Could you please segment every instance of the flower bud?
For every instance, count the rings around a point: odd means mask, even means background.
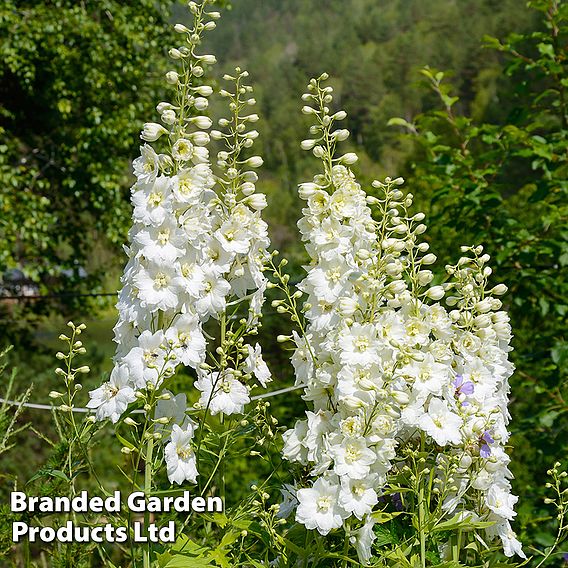
[[[307,105],[302,107],[301,112],[304,114],[319,114],[317,110]]]
[[[309,183],[303,183],[299,185],[298,193],[300,198],[306,200],[318,190],[321,189],[319,185],[313,183],[307,182]]]
[[[156,109],[159,114],[163,114],[166,110],[173,110],[177,107],[174,107],[171,103],[165,102],[160,102],[156,107]]]
[[[358,158],[357,154],[356,154],[352,152],[345,154],[338,159],[342,163],[349,165],[353,164],[357,162]]]
[[[188,122],[190,122],[194,124],[197,128],[205,130],[205,129],[209,129],[212,125],[212,121],[209,117],[205,116],[197,116],[189,119],[188,118]]]
[[[426,255],[421,259],[421,263],[425,265],[429,265],[433,264],[436,260],[437,258],[434,254],[430,253]]]
[[[155,141],[168,131],[162,125],[155,123],[145,123],[142,131],[140,137],[147,142],[151,142]]]
[[[506,293],[508,289],[506,285],[504,284],[498,284],[488,292],[491,294],[493,294],[498,296],[502,295]]]
[[[176,114],[174,110],[168,109],[163,112],[161,116],[161,120],[166,124],[171,125],[175,123],[176,118]]]
[[[345,129],[340,129],[331,133],[332,138],[334,138],[338,141],[342,141],[346,140],[349,136],[350,134],[349,130]]]
[[[435,301],[440,300],[444,295],[444,290],[442,286],[433,286],[426,292],[426,296]]]
[[[207,109],[209,104],[208,100],[204,97],[198,97],[194,99],[193,104],[196,109],[197,110],[201,112]]]
[[[485,313],[490,311],[491,309],[491,300],[487,298],[485,298],[485,299],[481,301],[476,303],[475,306],[476,310],[480,312],[481,313]]]
[[[170,84],[174,85],[178,84],[179,80],[179,74],[175,71],[170,71],[166,73],[166,81]]]
[[[357,301],[352,298],[346,297],[342,297],[339,301],[339,311],[343,317],[347,317],[351,316],[358,310],[358,305]]]
[[[302,141],[300,145],[302,150],[310,150],[315,146],[316,142],[316,140],[311,139],[307,139]]]
[[[194,87],[193,90],[200,95],[205,97],[210,96],[213,92],[213,88],[208,85],[202,85],[204,86]]]
[[[262,158],[259,156],[252,156],[245,161],[244,164],[249,166],[250,167],[256,168],[260,167],[264,163]]]
[[[410,399],[409,396],[406,392],[400,391],[392,391],[391,394],[392,398],[400,405],[407,405]]]
[[[190,31],[186,26],[180,23],[178,23],[174,25],[174,30],[178,33],[189,33]]]
[[[217,60],[215,56],[211,54],[206,54],[208,55],[203,55],[196,58],[200,60],[200,61],[206,64],[211,65],[215,64]]]
[[[265,195],[261,193],[255,193],[246,198],[245,202],[253,209],[257,211],[264,209],[267,205],[267,201]]]
[[[198,131],[193,133],[189,136],[193,144],[197,146],[204,146],[208,144],[210,140],[210,136],[206,132]]]
[[[324,148],[320,145],[316,145],[312,150],[313,155],[318,158],[322,158],[325,154],[325,152]]]
[[[433,277],[433,273],[429,270],[422,270],[417,273],[417,278],[419,285],[424,286],[428,284],[432,281]]]

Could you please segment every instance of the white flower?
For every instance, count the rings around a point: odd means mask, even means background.
[[[342,350],[340,357],[342,363],[348,365],[352,364],[355,365],[367,366],[379,363],[380,359],[378,352],[378,345],[375,326],[368,324],[363,324],[355,323],[350,329],[346,330],[339,340],[338,345]]]
[[[150,226],[142,229],[134,235],[133,241],[141,247],[139,254],[148,260],[156,262],[171,263],[184,254],[185,251],[184,246],[186,239],[183,231],[179,228],[177,223],[170,219],[166,219],[160,226]]]
[[[170,178],[163,176],[158,176],[152,183],[143,183],[135,185],[132,197],[132,202],[134,206],[133,217],[135,220],[145,225],[152,225],[157,226],[161,225],[172,212],[171,182]]]
[[[244,225],[240,224],[236,219],[230,218],[221,225],[221,226],[214,234],[224,250],[230,253],[235,253],[246,254],[250,247],[250,243],[251,235]]]
[[[488,508],[501,518],[511,520],[516,516],[516,512],[514,510],[514,506],[518,500],[517,496],[511,494],[508,490],[497,484],[492,484],[489,488],[485,496],[485,502]]]
[[[174,284],[178,286],[182,290],[192,298],[198,298],[203,290],[204,288],[204,275],[203,270],[199,265],[195,263],[194,259],[188,258],[181,258],[179,261],[179,266],[176,272],[178,274],[174,280]]]
[[[342,524],[343,520],[347,515],[341,508],[338,503],[339,493],[339,485],[323,478],[318,478],[311,488],[299,489],[296,494],[299,503],[296,513],[296,520],[304,525],[309,529],[317,529],[321,535],[327,535],[332,529],[339,528]]]
[[[148,267],[141,267],[140,271],[134,276],[134,281],[138,289],[138,296],[143,307],[147,307],[152,312],[158,310],[166,311],[177,307],[179,300],[178,296],[180,291],[176,278],[177,274],[174,265],[164,262],[150,263]]]
[[[370,470],[370,465],[376,461],[376,453],[368,447],[365,438],[362,437],[356,438],[345,437],[339,445],[334,445],[329,448],[335,462],[334,469],[338,476],[346,476],[352,479],[362,479],[368,475]]]
[[[190,423],[194,428],[193,422],[186,416],[187,402],[187,397],[185,393],[181,393],[175,396],[169,391],[162,393],[171,395],[169,399],[161,399],[158,401],[154,415],[155,420],[162,418],[170,418],[169,424],[163,424],[156,422],[154,426],[154,431],[162,433],[163,439],[168,439],[175,423],[183,429]]]
[[[298,420],[295,424],[294,428],[290,429],[283,433],[284,446],[282,450],[282,454],[284,458],[290,461],[297,461],[305,465],[307,463],[308,449],[303,442],[305,439],[308,432],[308,420]]]
[[[141,155],[140,157],[133,161],[133,166],[134,172],[140,183],[150,184],[154,182],[159,172],[159,158],[153,148],[147,144],[140,147]]]
[[[512,530],[509,521],[496,523],[493,527],[490,527],[490,532],[495,533],[500,537],[503,545],[505,556],[510,557],[516,555],[526,560],[526,556],[522,549],[522,545],[514,531]]]
[[[373,506],[378,503],[378,497],[376,491],[372,488],[377,479],[377,474],[372,474],[363,479],[351,479],[344,477],[341,480],[341,488],[339,496],[339,505],[349,513],[353,513],[358,519],[362,520],[364,516],[371,512]]]
[[[271,379],[271,374],[267,366],[262,357],[261,350],[261,346],[257,343],[254,348],[247,344],[248,356],[245,361],[245,368],[248,373],[252,373],[264,388]]]
[[[208,408],[211,414],[214,415],[221,413],[228,415],[242,413],[244,407],[250,400],[248,390],[245,385],[238,381],[230,371],[225,371],[221,377],[218,372],[210,373],[201,373],[199,379],[194,383],[197,389],[202,391],[199,401],[202,408]]]
[[[198,474],[195,454],[191,446],[191,441],[194,435],[194,429],[192,425],[188,425],[185,429],[180,428],[177,424],[173,424],[170,441],[166,446],[164,452],[168,478],[171,483],[176,483],[181,484],[186,480],[192,483],[196,483]]]
[[[230,284],[224,279],[217,275],[216,271],[212,270],[210,266],[204,270],[203,281],[203,296],[195,303],[195,307],[199,315],[206,321],[210,315],[216,316],[224,311],[226,303],[226,297],[230,290]]]
[[[172,180],[172,191],[175,198],[179,203],[187,204],[194,203],[200,200],[204,191],[211,188],[214,182],[210,168],[207,164],[200,164],[188,170],[182,170]]]
[[[447,365],[443,365],[435,362],[434,357],[429,353],[424,355],[421,361],[412,363],[402,369],[401,374],[414,379],[414,388],[417,389],[418,394],[426,397],[428,394],[441,395],[443,386],[447,385],[450,370]]]
[[[323,261],[320,265],[310,270],[305,282],[312,287],[316,296],[328,302],[332,303],[339,299],[340,296],[345,295],[347,289],[348,279],[353,270],[351,266],[344,260],[339,258]]]
[[[127,409],[128,405],[136,399],[130,380],[130,376],[128,368],[124,365],[114,367],[111,373],[109,381],[105,383],[100,387],[89,393],[90,400],[87,404],[87,408],[96,409],[96,420],[102,420],[109,417],[114,424],[118,421],[123,412]]]
[[[458,445],[461,440],[460,429],[462,425],[462,419],[456,414],[451,412],[446,401],[438,398],[432,398],[429,403],[427,412],[423,414],[418,420],[418,426],[422,429],[440,445],[444,446],[450,443]]]
[[[372,555],[372,545],[376,538],[373,528],[375,522],[372,516],[369,515],[366,520],[364,525],[357,531],[356,537],[355,546],[359,560],[362,564],[368,564]]]
[[[229,251],[224,248],[218,239],[213,237],[209,239],[201,251],[209,271],[219,276],[223,275],[229,271],[236,254]]]
[[[179,138],[174,144],[172,148],[172,154],[173,158],[179,161],[187,161],[191,160],[194,154],[194,147],[190,140],[183,138]]]
[[[176,319],[174,324],[166,331],[165,336],[167,340],[171,340],[173,344],[173,349],[177,359],[186,366],[194,368],[205,361],[206,342],[196,315],[187,313],[180,316]]]
[[[132,348],[126,356],[122,360],[128,367],[130,372],[131,378],[138,388],[145,388],[149,382],[156,385],[160,374],[166,368],[166,352],[164,342],[164,334],[161,330],[153,334],[149,330],[145,330],[138,338],[138,345]]]

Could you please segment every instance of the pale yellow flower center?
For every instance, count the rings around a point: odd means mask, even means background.
[[[190,458],[191,457],[193,452],[191,448],[183,447],[177,449],[177,453],[178,457],[182,460],[186,460]]]
[[[148,204],[154,207],[155,207],[159,206],[162,202],[163,198],[162,194],[158,192],[153,192],[149,195],[148,200]]]
[[[361,452],[359,448],[352,444],[348,444],[345,451],[345,458],[346,462],[351,463],[352,463],[360,458],[361,454]]]
[[[323,511],[328,511],[330,508],[332,504],[332,500],[330,496],[323,496],[318,498],[317,503],[318,510]]]
[[[154,282],[155,288],[159,289],[167,287],[169,283],[170,278],[165,274],[162,272],[158,272],[154,278]]]

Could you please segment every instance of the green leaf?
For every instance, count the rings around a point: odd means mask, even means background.
[[[404,513],[405,512],[396,512],[390,513],[382,511],[372,512],[372,516],[376,523],[377,524],[382,524],[387,522],[391,520]]]
[[[387,126],[401,126],[413,132],[416,132],[416,128],[414,124],[410,123],[406,120],[402,118],[398,117],[394,117],[390,119],[389,119],[387,123]]]
[[[222,548],[216,548],[209,553],[209,558],[215,561],[217,565],[223,568],[231,568],[230,560],[227,556],[227,551]]]
[[[486,528],[493,525],[495,522],[483,521],[472,521],[472,517],[458,512],[455,516],[446,521],[437,524],[432,527],[431,532],[450,531],[462,528],[469,529],[477,529]]]
[[[115,434],[120,443],[125,447],[130,448],[128,449],[133,450],[137,448],[130,442],[122,436],[121,436],[117,430],[115,430]]]
[[[50,469],[43,469],[33,476],[27,483],[28,484],[37,479],[44,477],[53,477],[58,479],[66,483],[70,481],[66,474],[60,470]]]
[[[163,568],[215,568],[215,564],[212,564],[210,560],[207,558],[192,557],[183,555],[174,555],[168,563],[163,566]]]

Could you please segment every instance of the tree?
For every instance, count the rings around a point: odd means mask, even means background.
[[[156,51],[176,41],[167,25],[171,1],[157,3],[150,0],[128,3],[112,0],[96,0],[77,2],[73,0],[39,1],[6,0],[0,12],[0,136],[0,275],[17,268],[43,292],[76,291],[97,291],[120,243],[124,241],[129,216],[128,189],[131,182],[129,161],[136,154],[143,117],[148,117],[154,101],[160,98],[167,57],[155,58]]]

